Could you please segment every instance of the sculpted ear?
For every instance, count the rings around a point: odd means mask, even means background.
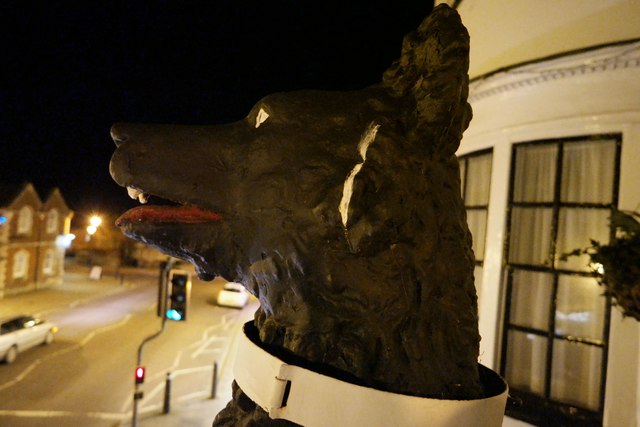
[[[446,157],[454,154],[458,148],[459,142],[472,117],[471,107],[467,102],[468,90],[469,36],[457,12],[445,4],[441,4],[424,20],[417,30],[407,35],[404,39],[401,58],[394,63],[383,75],[383,84],[398,96],[408,96],[415,100],[416,116],[407,115],[411,138],[421,142],[429,152]]]

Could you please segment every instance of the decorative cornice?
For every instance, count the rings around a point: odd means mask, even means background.
[[[635,41],[620,45],[610,46],[582,52],[578,54],[574,53],[548,60],[529,64],[495,73],[471,82],[469,99],[470,103],[489,97],[527,87],[531,87],[542,83],[592,74],[604,73],[622,69],[640,68],[640,41]]]

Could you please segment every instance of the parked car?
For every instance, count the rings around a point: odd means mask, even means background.
[[[217,305],[237,308],[242,308],[246,305],[249,298],[249,294],[242,284],[234,282],[227,282],[219,293],[218,296],[217,301]]]
[[[26,315],[22,315],[0,320],[0,359],[9,364],[14,362],[18,354],[30,348],[40,344],[49,344],[54,340],[54,335],[58,329],[53,323],[30,316]]]

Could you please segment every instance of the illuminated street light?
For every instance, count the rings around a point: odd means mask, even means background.
[[[99,215],[94,215],[90,217],[89,222],[90,225],[87,226],[86,231],[87,233],[85,237],[85,241],[88,242],[90,241],[92,236],[96,233],[98,228],[101,224],[102,223],[102,219]]]
[[[94,227],[94,230],[98,228],[97,227],[101,225],[102,221],[102,218],[99,216],[95,215],[91,217],[89,221],[90,225]]]

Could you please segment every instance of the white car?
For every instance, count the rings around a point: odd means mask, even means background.
[[[247,303],[249,298],[249,294],[242,284],[234,282],[227,282],[219,293],[217,300],[217,304],[221,306],[231,307],[238,308],[243,308]]]
[[[54,335],[58,329],[54,324],[31,316],[23,315],[0,320],[0,360],[4,360],[6,364],[14,363],[18,353],[40,344],[49,344],[53,341]]]

